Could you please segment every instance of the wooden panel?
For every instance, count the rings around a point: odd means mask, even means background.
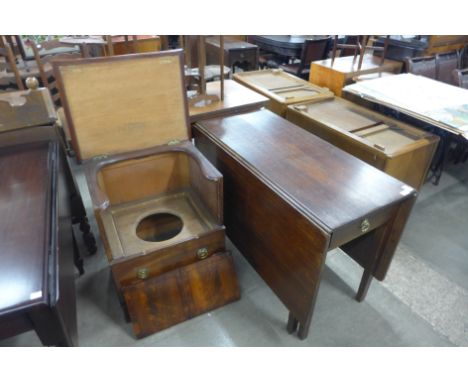
[[[137,35],[137,50],[135,53],[133,50],[133,36],[129,35],[128,38],[129,39],[128,44],[126,44],[124,36],[113,36],[112,38],[114,54],[117,55],[136,53],[140,53],[160,51],[161,49],[161,41],[159,36],[151,35]]]
[[[188,187],[189,183],[189,159],[185,153],[164,153],[137,159],[130,159],[106,166],[101,169],[98,174],[98,184],[102,191],[106,194],[111,205],[123,203],[148,197]]]
[[[379,148],[387,154],[390,155],[407,147],[414,144],[421,137],[419,136],[412,135],[399,128],[393,129],[384,123],[375,127],[359,131],[354,134],[361,137],[368,141],[375,146]]]
[[[182,56],[180,51],[167,52],[67,61],[54,61],[54,67],[64,100],[64,108],[71,131],[75,151],[81,160],[104,154],[120,153],[165,144],[172,140],[185,140],[189,137],[188,114],[182,70]]]
[[[129,313],[132,320],[134,333],[138,339],[206,312],[217,308],[240,298],[240,293],[231,256],[226,253],[212,256],[207,259],[124,288],[123,292]]]
[[[423,54],[424,55],[432,55],[438,53],[443,53],[461,49],[468,44],[468,36],[464,35],[431,35],[428,41],[428,45]]]
[[[353,131],[374,125],[380,121],[380,119],[369,115],[363,114],[362,111],[355,107],[350,103],[341,103],[334,98],[329,100],[317,103],[309,103],[293,106],[293,109],[305,114],[313,120],[325,125],[349,131]]]
[[[224,251],[225,243],[224,228],[220,228],[202,235],[196,240],[185,241],[159,251],[157,256],[150,254],[121,259],[112,262],[112,273],[116,284],[120,287],[136,283],[142,281],[137,277],[137,273],[140,268],[147,268],[149,278],[156,277],[170,271],[193,263],[200,260],[197,256],[197,251],[202,248],[206,248],[208,252],[206,256],[210,256],[216,253]],[[105,248],[108,249],[108,244],[105,240]]]
[[[318,103],[302,103],[288,108],[286,118],[297,125],[381,170],[418,189],[422,186],[439,140],[437,136],[431,134],[344,100],[336,98],[332,100]]]
[[[321,100],[333,97],[333,94],[326,89],[313,85],[306,81],[277,69],[252,71],[234,74],[233,78],[240,83],[264,95],[270,99],[267,107],[274,112],[280,115],[285,115],[287,105],[310,100]]]

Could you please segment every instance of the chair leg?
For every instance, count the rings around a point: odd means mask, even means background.
[[[387,35],[385,39],[382,55],[381,60],[380,66],[382,66],[384,64],[385,58],[387,51],[389,43],[389,35]]]
[[[360,51],[360,56],[357,70],[359,71],[361,68],[365,53],[367,45],[368,37],[370,36],[363,36],[363,39]]]
[[[338,35],[335,35],[334,38],[333,48],[332,53],[331,66],[333,66],[336,55],[337,43]]]

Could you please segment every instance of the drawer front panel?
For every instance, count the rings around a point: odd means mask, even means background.
[[[113,263],[111,266],[113,275],[116,285],[120,288],[124,286],[140,282],[143,279],[154,277],[179,267],[187,265],[198,261],[202,258],[208,257],[215,253],[224,251],[225,247],[225,233],[224,228],[219,230],[211,232],[202,236],[197,239],[181,243],[177,245],[160,250],[155,254],[149,254],[144,256],[140,256]]]
[[[240,293],[231,255],[227,252],[216,254],[206,259],[123,288],[123,294],[132,323],[135,336],[139,338],[152,334],[181,322],[224,305],[240,298]]]

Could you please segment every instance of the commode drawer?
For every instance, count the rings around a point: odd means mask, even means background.
[[[158,276],[161,274],[192,263],[203,260],[217,252],[223,252],[225,249],[225,233],[224,228],[203,235],[196,239],[180,243],[176,245],[161,250],[156,253],[126,259],[118,262],[114,262],[111,266],[113,277],[118,288],[140,282],[142,280]]]
[[[171,326],[239,299],[240,293],[232,257],[229,252],[215,254],[205,259],[157,276],[139,282],[122,288],[123,295],[136,337],[141,338]]]

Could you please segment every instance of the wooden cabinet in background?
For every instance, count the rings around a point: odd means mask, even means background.
[[[421,188],[425,180],[433,156],[439,141],[438,137],[404,123],[339,98],[335,98],[319,103],[303,103],[289,107],[286,116],[288,120],[377,168],[417,189]]]
[[[125,311],[132,322],[134,334],[140,338],[240,298],[234,266],[230,255],[225,249],[223,217],[223,177],[190,142],[190,129],[183,77],[183,55],[179,50],[142,55],[120,56],[90,60],[77,64],[64,61],[53,64],[64,96],[64,110],[71,129],[75,151],[79,160],[83,162],[94,211],[118,293]]]
[[[286,73],[280,69],[270,69],[250,72],[236,73],[233,77],[236,81],[260,93],[269,98],[267,108],[272,111],[281,116],[285,116],[288,105],[306,101],[317,101],[333,97],[333,94],[328,89],[319,87],[290,74]]]
[[[133,40],[134,36],[130,35],[125,36],[123,35],[116,36],[111,36],[113,46],[114,54],[119,55],[135,53],[143,53],[159,51],[161,50],[161,38],[156,35],[136,35],[136,41]]]
[[[256,45],[228,36],[224,37],[224,65],[230,67],[233,73],[235,71],[235,67],[240,67],[245,71],[252,70],[256,70],[258,66],[259,49]],[[219,65],[220,55],[220,40],[219,36],[214,36],[206,38],[206,46],[207,62],[210,66],[212,64]]]
[[[309,81],[313,84],[327,88],[337,96],[341,96],[342,92],[342,88],[349,84],[354,82],[353,78],[364,75],[369,75],[373,74],[378,75],[385,72],[397,74],[401,72],[403,63],[386,59],[382,65],[380,65],[381,61],[379,57],[369,54],[365,54],[362,64],[361,69],[357,70],[359,59],[352,56],[337,57],[332,65],[332,59],[311,62]]]

